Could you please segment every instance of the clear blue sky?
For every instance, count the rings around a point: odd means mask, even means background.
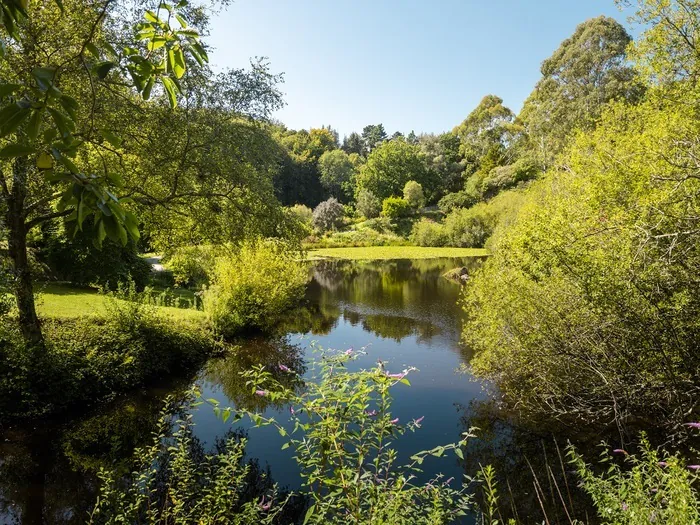
[[[268,56],[274,72],[285,72],[283,89],[287,106],[274,115],[292,129],[299,129],[331,124],[342,136],[370,124],[382,122],[389,135],[395,131],[440,132],[453,129],[489,92],[500,96],[510,108],[517,112],[539,78],[539,66],[582,21],[602,14],[614,17],[625,24],[629,12],[621,13],[611,0],[238,0],[214,19],[209,42],[216,48],[210,56],[214,68],[245,67],[252,56]]]

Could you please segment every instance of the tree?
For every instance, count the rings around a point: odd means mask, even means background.
[[[423,207],[425,204],[425,199],[422,187],[420,184],[415,181],[408,181],[404,187],[403,192],[403,196],[404,200],[408,203],[410,207],[416,210]]]
[[[358,155],[364,155],[364,144],[361,136],[357,132],[352,132],[350,135],[344,138],[342,148],[348,155],[354,153]]]
[[[362,132],[363,150],[367,155],[380,145],[387,140],[387,135],[382,123],[375,125],[369,125],[364,127]]]
[[[177,8],[165,4],[155,12],[147,11],[131,46],[121,48],[113,30],[114,15],[119,12],[117,3],[109,0],[88,4],[77,0],[58,5],[51,2],[30,6],[4,0],[0,27],[2,42],[2,61],[0,65],[0,182],[1,208],[4,213],[21,331],[28,347],[43,347],[43,336],[36,312],[27,254],[27,236],[32,229],[53,218],[68,217],[76,229],[81,229],[87,217],[92,217],[97,244],[107,236],[124,244],[129,237],[139,238],[138,224],[134,214],[124,207],[118,196],[120,183],[112,172],[84,170],[90,157],[110,157],[121,140],[103,127],[99,119],[100,93],[105,86],[128,93],[137,93],[147,100],[157,85],[162,87],[171,105],[176,106],[179,80],[185,75],[187,54],[203,66],[207,54],[199,42],[197,29],[187,26],[187,12],[177,13]]]
[[[564,41],[551,57],[544,61],[541,67],[542,77],[525,103],[519,117],[526,127],[531,149],[535,152],[542,169],[547,169],[564,146],[575,128],[586,130],[592,129],[603,108],[608,101],[619,99],[634,101],[638,99],[643,90],[633,69],[626,62],[626,50],[632,39],[623,27],[612,18],[602,16],[588,20],[577,27],[573,35]]]
[[[393,140],[401,138],[405,138],[403,134],[399,131],[397,131],[393,133],[390,140]]]
[[[344,207],[334,198],[329,198],[329,199],[320,203],[313,211],[313,226],[320,230],[325,231],[336,228],[342,223],[344,216]]]
[[[448,193],[460,191],[463,187],[463,175],[465,164],[460,155],[460,140],[458,136],[449,132],[438,135],[428,134],[423,135],[417,140],[425,159],[427,168],[435,173],[436,183],[436,199]]]
[[[400,196],[407,181],[412,180],[419,182],[425,188],[432,190],[433,182],[431,175],[427,169],[418,146],[411,145],[401,139],[384,142],[369,155],[366,163],[362,166],[357,177],[357,184],[358,190],[367,190],[382,200],[392,196]]]
[[[339,200],[346,201],[352,193],[351,183],[354,175],[354,167],[348,155],[340,149],[325,152],[319,159],[318,164],[321,182],[330,195]]]
[[[360,190],[357,195],[356,200],[356,209],[365,218],[369,219],[378,217],[382,210],[382,201],[372,193],[366,190]]]

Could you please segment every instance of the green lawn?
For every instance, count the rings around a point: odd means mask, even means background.
[[[394,246],[376,246],[372,247],[352,247],[317,249],[308,252],[311,259],[328,258],[334,258],[360,260],[418,259],[425,259],[444,258],[485,256],[489,253],[484,249],[440,247]]]
[[[106,302],[110,299],[97,293],[96,289],[74,287],[69,285],[50,283],[42,284],[38,282],[36,286],[37,298],[37,310],[40,316],[44,317],[65,318],[70,318],[94,315],[103,315],[107,314]],[[154,307],[162,314],[174,318],[191,320],[204,318],[203,312],[190,309],[184,309],[168,307]]]

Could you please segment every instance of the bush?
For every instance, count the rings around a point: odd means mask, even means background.
[[[379,216],[382,210],[382,204],[379,198],[369,191],[365,190],[360,190],[357,195],[356,204],[356,210],[363,216],[368,219],[375,218]]]
[[[467,208],[473,206],[477,201],[474,196],[464,191],[459,191],[461,192],[452,193],[445,195],[438,203],[439,209],[445,213],[448,213],[457,208]]]
[[[495,219],[491,214],[488,205],[484,203],[480,203],[470,208],[466,209],[458,208],[449,213],[445,219],[444,228],[450,246],[460,247],[479,248],[483,247],[486,241],[493,231],[495,224]]]
[[[482,192],[487,198],[495,195],[504,190],[515,186],[522,182],[534,179],[539,175],[540,171],[533,161],[526,159],[521,159],[510,165],[493,168],[482,181]]]
[[[310,227],[312,225],[313,215],[313,210],[309,207],[305,205],[301,204],[296,204],[288,209],[292,216],[299,220],[301,223]]]
[[[85,408],[116,394],[127,391],[153,378],[169,376],[176,373],[195,371],[207,357],[219,352],[224,348],[202,324],[157,316],[152,309],[136,302],[115,302],[108,318],[95,318],[70,320],[44,319],[42,325],[45,338],[45,350],[31,351],[25,348],[16,322],[4,323],[0,328],[0,414],[6,417],[26,418],[64,411],[74,406]]]
[[[414,224],[410,235],[410,239],[412,243],[419,246],[434,247],[448,246],[449,239],[444,225],[423,217],[422,219]]]
[[[403,192],[404,200],[408,203],[410,207],[416,210],[423,207],[425,204],[425,198],[422,186],[418,183],[414,181],[408,181],[404,187]]]
[[[320,203],[313,211],[313,226],[321,231],[325,231],[336,228],[341,225],[344,217],[344,209],[343,205],[339,203],[337,199],[333,198],[329,198],[329,199]]]
[[[217,333],[230,336],[247,329],[267,330],[273,327],[281,314],[302,298],[309,276],[306,263],[299,260],[300,253],[291,251],[284,243],[270,240],[245,244],[235,253],[229,256],[218,258],[213,274],[212,285],[204,294],[204,309],[211,320]]]
[[[194,246],[184,246],[176,249],[164,258],[164,265],[167,270],[171,272],[175,282],[177,285],[190,287],[200,287],[209,283],[210,275],[212,273],[215,263],[217,254],[221,249],[211,245],[198,245]]]
[[[404,199],[397,197],[389,197],[382,202],[382,215],[390,219],[396,219],[408,216],[410,213],[410,205]]]

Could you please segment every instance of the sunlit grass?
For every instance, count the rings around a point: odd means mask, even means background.
[[[40,317],[65,318],[74,318],[94,315],[103,316],[108,315],[107,302],[111,299],[98,293],[96,289],[84,287],[77,287],[64,284],[47,283],[47,284],[36,284],[37,300],[37,311]],[[204,318],[203,312],[192,309],[185,309],[170,307],[155,307],[158,313],[175,319],[192,320],[199,320]]]
[[[446,247],[389,246],[375,246],[373,247],[352,247],[317,249],[309,251],[310,259],[329,258],[364,260],[414,259],[454,258],[463,257],[475,257],[488,255],[488,251],[484,249]]]

